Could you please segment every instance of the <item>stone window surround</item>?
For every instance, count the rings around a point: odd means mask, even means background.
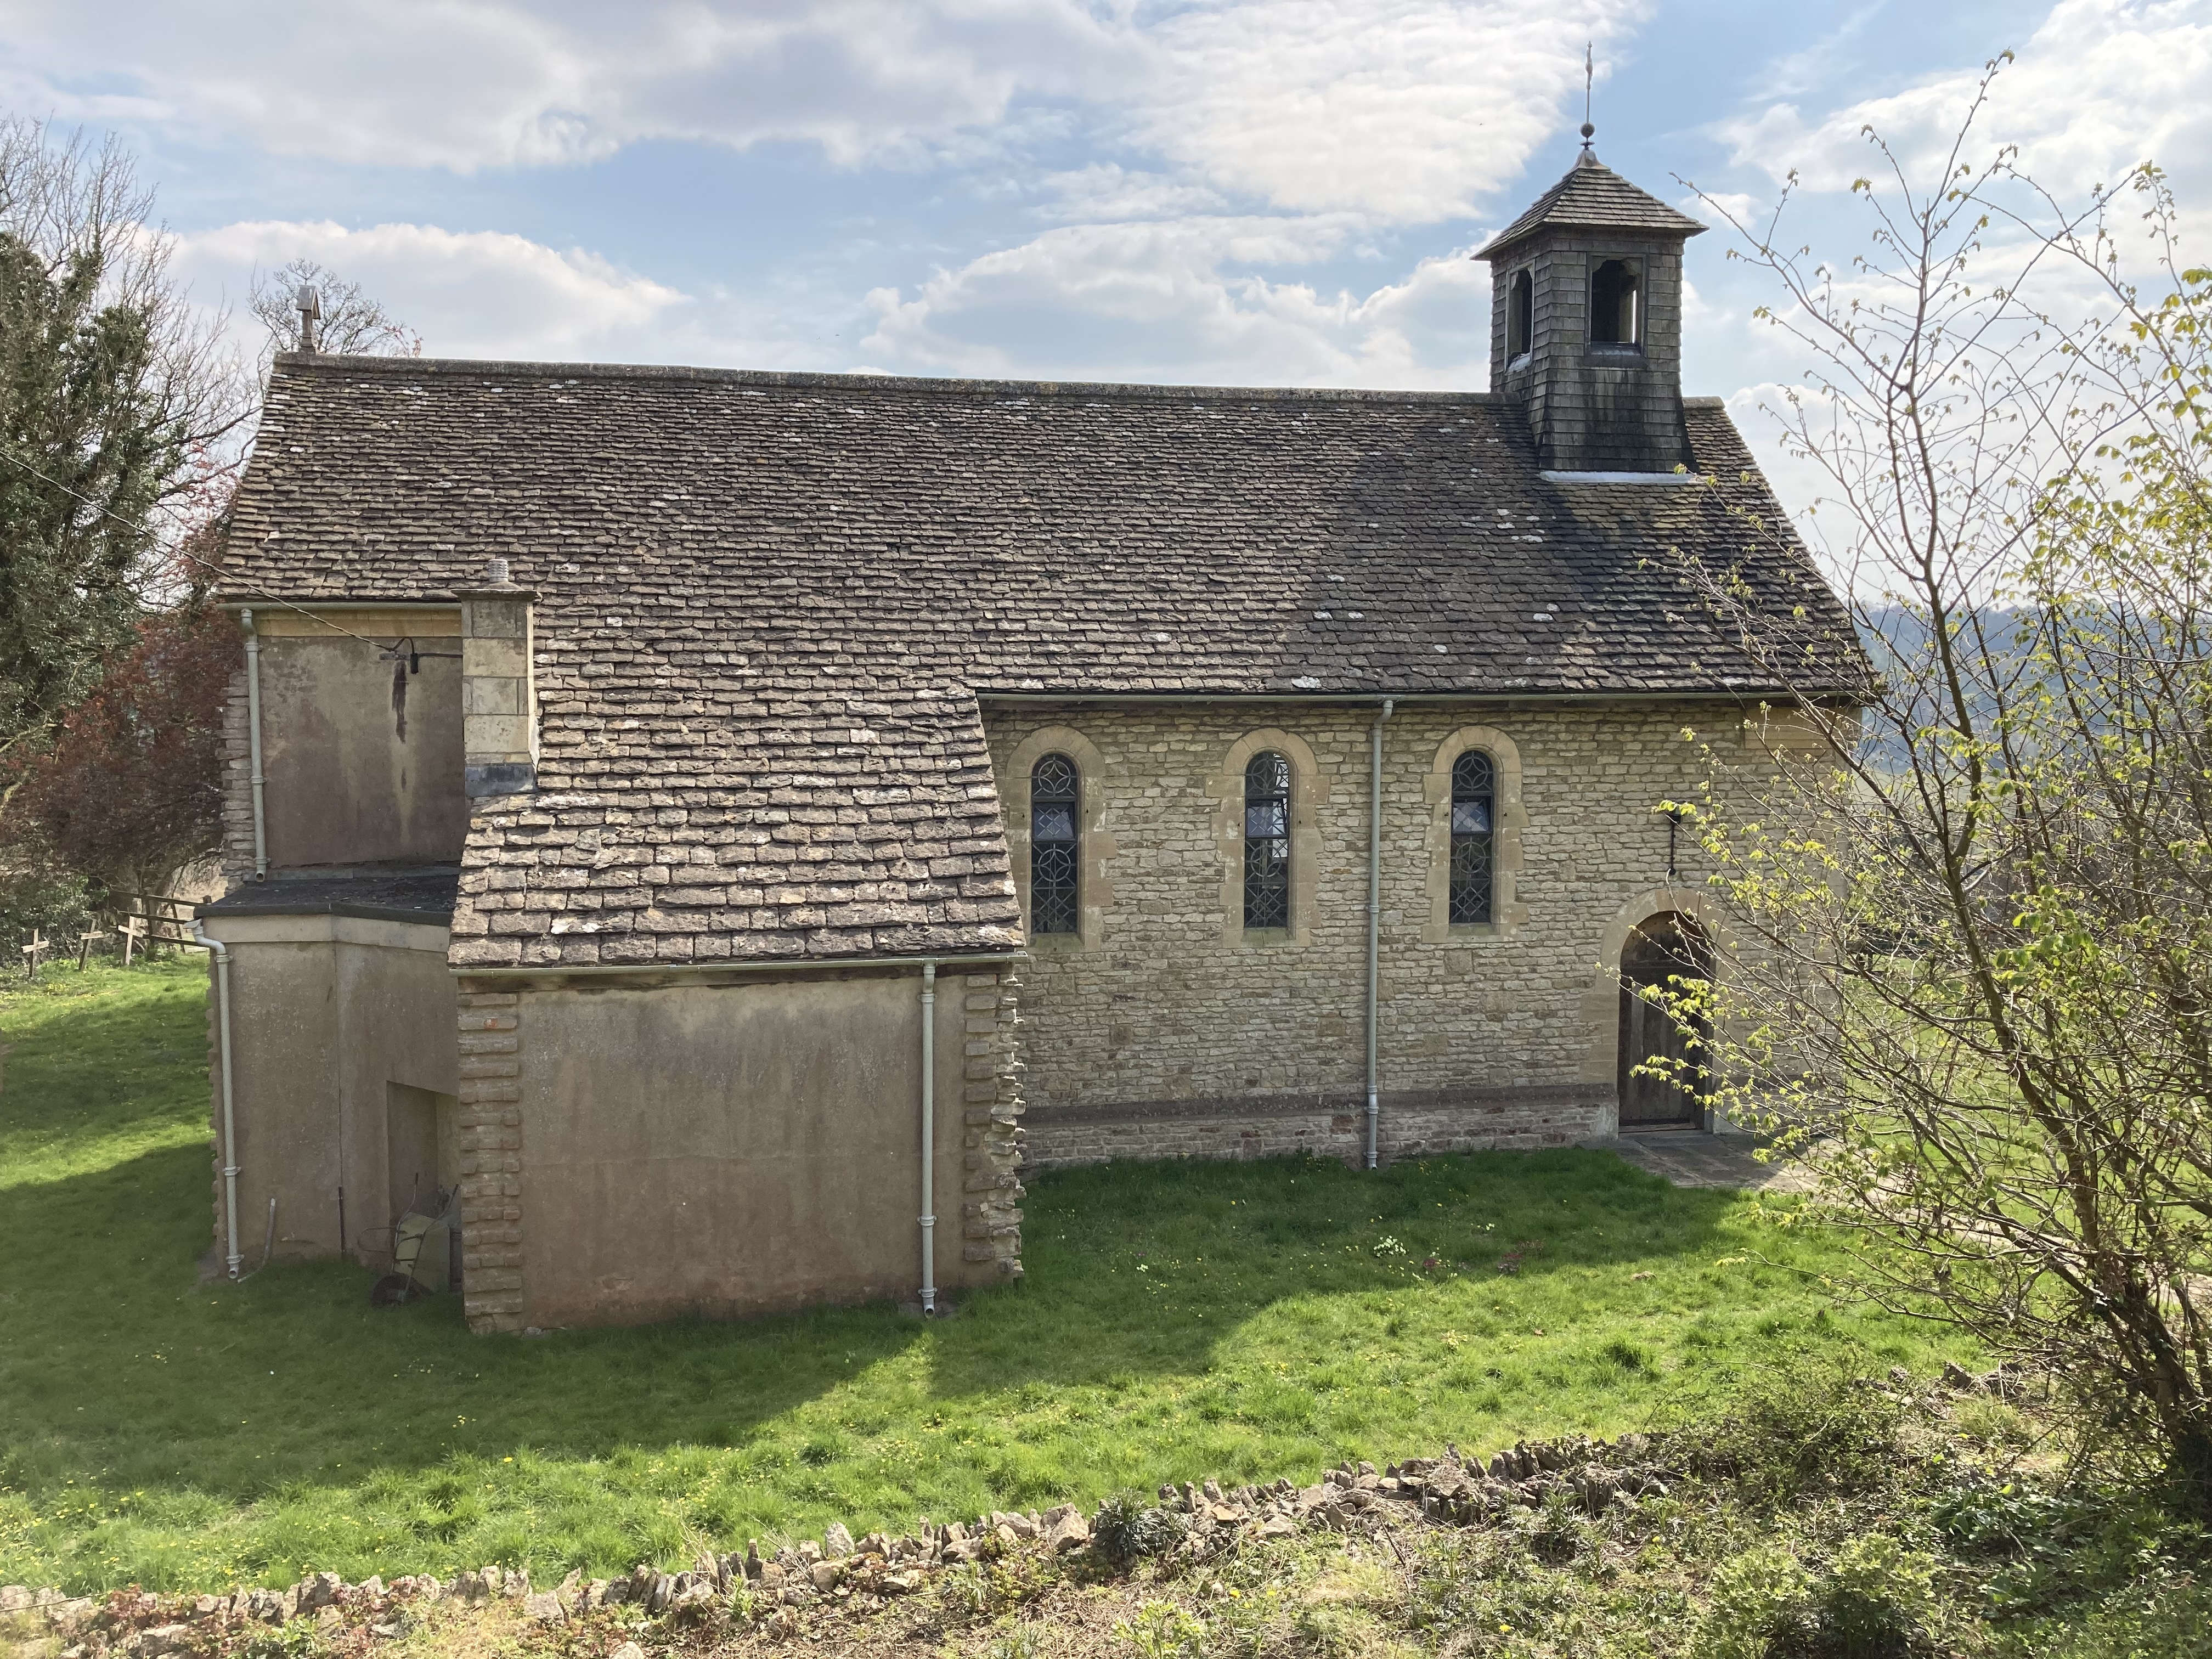
[[[1026,737],[1008,758],[1004,791],[1006,836],[1024,934],[1031,949],[1048,952],[1097,950],[1102,944],[1103,919],[1114,899],[1109,867],[1116,847],[1106,823],[1109,791],[1105,786],[1106,763],[1099,749],[1076,728],[1056,725],[1039,728]],[[1030,931],[1030,787],[1035,764],[1045,755],[1056,752],[1065,755],[1078,769],[1079,796],[1078,881],[1079,927],[1075,934],[1038,935]]]
[[[1523,866],[1523,833],[1528,823],[1522,799],[1521,758],[1516,743],[1502,731],[1488,726],[1469,725],[1451,732],[1437,748],[1423,787],[1428,822],[1424,850],[1428,914],[1421,934],[1424,944],[1438,945],[1511,937],[1528,921],[1527,909],[1518,898],[1517,877]],[[1449,920],[1452,773],[1459,756],[1473,749],[1488,753],[1494,766],[1495,823],[1492,842],[1492,921],[1453,925]]]
[[[1320,848],[1317,810],[1328,795],[1325,780],[1310,745],[1291,732],[1269,726],[1249,732],[1229,748],[1206,788],[1214,799],[1215,836],[1221,872],[1222,939],[1229,946],[1262,945],[1279,939],[1294,946],[1311,943],[1316,922]],[[1282,754],[1291,765],[1290,836],[1290,925],[1287,930],[1247,930],[1243,925],[1246,767],[1255,756],[1268,750]]]

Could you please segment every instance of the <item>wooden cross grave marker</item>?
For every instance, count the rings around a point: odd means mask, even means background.
[[[145,941],[144,923],[139,916],[132,915],[126,918],[122,927],[118,930],[124,941],[124,967],[131,966],[134,945]]]
[[[27,961],[27,978],[37,978],[45,957],[52,947],[40,930],[34,928],[32,941],[20,947]]]
[[[88,968],[90,950],[94,942],[105,936],[106,930],[94,929],[80,934],[80,945],[77,957],[77,966],[81,971]]]

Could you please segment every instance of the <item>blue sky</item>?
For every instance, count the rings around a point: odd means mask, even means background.
[[[314,0],[0,2],[0,96],[12,110],[118,133],[138,152],[198,298],[236,301],[252,271],[304,253],[367,285],[441,356],[699,362],[765,368],[1223,383],[1480,386],[1488,277],[1465,255],[1570,164],[1582,115],[1583,41],[1596,41],[1598,153],[1632,179],[1698,212],[1678,174],[1742,205],[1768,199],[1793,167],[1807,179],[1805,234],[1847,252],[1863,233],[1846,193],[1871,118],[1916,154],[1948,129],[1985,58],[2016,50],[1988,125],[2064,192],[2153,155],[2172,171],[2185,208],[2201,199],[2212,112],[2212,0],[1881,0],[1862,4],[1738,0]],[[1726,262],[1719,228],[1691,245],[1687,384],[1749,404],[1797,368],[1747,316],[1765,291]]]

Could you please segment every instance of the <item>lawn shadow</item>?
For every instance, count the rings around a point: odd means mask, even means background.
[[[105,988],[127,994],[13,1000],[7,1026],[15,1035],[0,1130],[38,1163],[57,1144],[88,1155],[112,1139],[113,1160],[10,1187],[0,1208],[0,1248],[11,1268],[0,1287],[0,1478],[34,1486],[98,1477],[112,1488],[183,1483],[235,1501],[295,1483],[343,1482],[530,1449],[550,1458],[601,1460],[687,1448],[747,1448],[790,1432],[792,1414],[923,1346],[915,1398],[980,1400],[990,1413],[1023,1411],[1019,1391],[1199,1376],[1252,1322],[1443,1296],[1513,1265],[1517,1297],[1571,1269],[1706,1250],[1735,1194],[1678,1191],[1602,1152],[1490,1153],[1409,1160],[1373,1173],[1319,1159],[1121,1164],[1034,1176],[1024,1227],[1025,1282],[967,1295],[956,1317],[926,1328],[886,1305],[487,1340],[469,1334],[454,1297],[381,1310],[367,1304],[372,1273],[345,1261],[279,1263],[242,1285],[198,1284],[194,1266],[210,1240],[210,1154],[198,1133],[205,1108],[198,980],[171,969]],[[142,1150],[143,1133],[192,1131],[195,1144]]]
[[[953,1397],[1032,1382],[1056,1385],[1109,1384],[1120,1376],[1207,1372],[1242,1326],[1288,1303],[1316,1297],[1388,1298],[1443,1294],[1510,1279],[1516,1296],[1537,1295],[1553,1275],[1639,1261],[1711,1255],[1723,1218],[1742,1200],[1735,1191],[1677,1188],[1607,1152],[1572,1150],[1437,1155],[1370,1172],[1317,1158],[1115,1164],[1035,1176],[1025,1208],[1023,1285],[979,1295],[936,1335],[933,1354],[936,1391]]]
[[[924,1328],[889,1307],[829,1309],[737,1322],[678,1320],[651,1326],[559,1332],[544,1340],[478,1337],[467,1330],[458,1297],[441,1296],[396,1309],[369,1306],[374,1273],[345,1261],[278,1261],[240,1285],[198,1283],[195,1261],[208,1243],[208,1153],[204,1147],[165,1148],[92,1172],[14,1188],[0,1209],[0,1249],[13,1268],[0,1297],[0,1480],[70,1480],[98,1468],[107,1484],[184,1481],[231,1498],[252,1498],[290,1480],[362,1478],[380,1468],[422,1468],[459,1455],[498,1457],[525,1447],[557,1457],[603,1458],[629,1449],[744,1445],[765,1425],[911,1346]]]
[[[941,1398],[1205,1373],[1243,1325],[1293,1299],[1419,1297],[1499,1279],[1498,1262],[1514,1252],[1517,1296],[1560,1272],[1663,1255],[1706,1253],[1734,1194],[1676,1190],[1604,1153],[1480,1154],[1425,1159],[1370,1173],[1316,1160],[1115,1164],[1037,1177],[1029,1203],[1026,1282],[970,1296],[955,1317],[927,1328],[885,1306],[818,1310],[791,1316],[562,1332],[542,1340],[472,1336],[453,1297],[387,1310],[368,1306],[371,1273],[346,1262],[279,1263],[242,1286],[195,1285],[191,1264],[206,1240],[207,1152],[190,1146],[153,1152],[98,1172],[15,1189],[0,1220],[0,1245],[18,1269],[0,1304],[15,1357],[0,1360],[11,1443],[3,1469],[18,1480],[64,1480],[94,1468],[127,1485],[181,1480],[234,1499],[289,1481],[361,1478],[527,1449],[551,1457],[599,1459],[681,1446],[742,1448],[801,1407],[927,1339],[927,1391]]]

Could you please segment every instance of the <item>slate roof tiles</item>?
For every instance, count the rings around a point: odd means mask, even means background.
[[[1055,386],[672,369],[280,356],[254,460],[234,513],[225,595],[234,599],[440,599],[478,583],[492,555],[538,594],[540,793],[478,804],[465,849],[452,953],[456,965],[659,963],[1011,950],[1019,927],[978,700],[994,694],[1626,694],[1760,689],[1771,678],[1669,567],[1671,548],[1735,559],[1764,611],[1818,651],[1850,636],[1840,607],[1798,549],[1717,401],[1688,405],[1692,449],[1717,486],[1559,484],[1540,476],[1518,408],[1491,396]]]

